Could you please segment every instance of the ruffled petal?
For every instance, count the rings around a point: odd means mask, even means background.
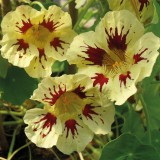
[[[81,67],[81,66],[90,65],[95,65],[102,66],[103,62],[103,57],[106,52],[97,42],[95,32],[91,31],[90,32],[79,34],[81,35],[76,36],[70,46],[70,47],[67,52],[67,60],[68,60],[70,64],[76,64]]]
[[[82,112],[82,118],[84,123],[96,134],[106,134],[110,132],[111,130],[111,124],[112,124],[114,120],[115,110],[113,106],[114,105],[111,105],[107,107],[97,107],[91,104],[86,104]]]
[[[139,66],[138,67],[140,71],[139,77],[138,77],[137,81],[141,81],[144,78],[150,76],[151,73],[154,65],[159,54],[158,50],[160,47],[160,39],[154,35],[154,34],[150,32],[151,33],[147,33],[143,36],[137,42],[133,47],[130,52],[133,56],[133,65]]]
[[[139,68],[137,66],[133,66],[135,67],[131,67],[128,71],[125,72],[127,73],[121,73],[117,74],[113,80],[114,87],[113,85],[111,89],[110,87],[110,93],[109,97],[113,102],[114,100],[116,105],[121,105],[132,95],[136,93],[137,89],[135,85],[136,85],[136,81],[139,76],[140,72]]]
[[[1,54],[3,57],[4,58],[8,59],[9,62],[16,66],[23,67],[25,67],[29,66],[30,62],[34,57],[38,55],[38,53],[34,45],[30,44],[29,44],[22,39],[14,39],[12,35],[11,37],[11,34],[6,34],[3,38],[1,42],[2,47],[1,50]],[[12,37],[11,39],[9,38]]]
[[[28,138],[39,147],[47,148],[51,148],[54,145],[56,145],[59,135],[62,133],[62,128],[60,120],[52,114],[48,112],[43,109],[39,109],[35,108],[27,111],[24,117],[24,122],[29,125],[25,128],[25,133]]]
[[[63,132],[62,134],[59,138],[57,144],[57,148],[62,152],[66,154],[69,154],[73,152],[73,151],[77,151],[79,152],[83,150],[86,146],[92,139],[93,138],[93,134],[90,130],[86,125],[84,125],[83,121],[77,118],[73,119],[73,118],[71,119],[67,119],[64,123],[63,128]]]
[[[113,57],[118,57],[121,59],[122,59],[127,49],[131,46],[142,36],[144,32],[144,28],[143,26],[133,14],[126,10],[122,10],[120,11],[116,11],[108,12],[100,22],[98,26],[96,28],[96,36],[98,39],[98,41],[101,45],[103,47],[107,50],[110,50],[110,56],[114,59]],[[131,20],[132,18],[132,22]]]

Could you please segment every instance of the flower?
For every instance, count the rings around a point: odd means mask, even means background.
[[[138,19],[144,24],[146,25],[147,24],[151,22],[154,16],[154,11],[155,9],[153,4],[153,0],[113,0],[115,1],[111,0],[108,0],[109,6],[110,9],[113,10],[128,10],[135,14]]]
[[[93,136],[93,132],[96,134],[106,134],[110,132],[111,128],[111,124],[113,123],[115,111],[113,106],[111,102],[105,97],[100,97],[99,93],[97,88],[93,88],[90,78],[84,75],[64,75],[56,78],[50,77],[43,79],[36,90],[35,90],[31,99],[41,102],[45,105],[44,109],[35,108],[27,111],[24,117],[24,122],[28,125],[25,130],[27,137],[39,147],[49,148],[56,145],[59,150],[66,154],[69,154],[74,151],[82,151],[88,143],[92,140]]]
[[[76,5],[75,8],[78,9],[86,3],[86,0],[75,0]]]
[[[26,5],[18,6],[15,11],[9,12],[3,19],[1,24],[3,33],[3,38],[1,42],[2,48],[1,47],[2,56],[7,59],[11,63],[16,66],[24,68],[27,73],[32,77],[38,78],[41,77],[45,77],[51,75],[51,67],[55,60],[61,61],[65,60],[65,53],[70,43],[75,35],[75,32],[71,29],[72,25],[70,16],[67,12],[63,12],[60,7],[54,6],[50,6],[48,10],[44,9],[44,8],[38,11]]]
[[[116,105],[120,105],[124,103],[127,99],[137,91],[136,84],[144,78],[150,76],[154,64],[158,55],[159,55],[158,50],[160,46],[160,42],[159,38],[152,33],[147,33],[143,35],[144,31],[144,27],[136,18],[133,14],[126,10],[119,11],[108,12],[104,17],[96,28],[95,32],[92,31],[80,34],[81,35],[76,36],[71,44],[69,49],[67,52],[67,59],[70,64],[76,64],[79,69],[79,73],[84,73],[91,77],[93,82],[93,86],[98,87],[101,92],[105,93],[111,100],[116,102]]]

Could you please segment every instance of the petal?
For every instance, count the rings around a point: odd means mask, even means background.
[[[90,32],[79,34],[81,35],[76,36],[70,46],[69,50],[67,52],[67,60],[68,60],[70,64],[77,64],[78,66],[93,65],[97,65],[102,66],[103,61],[103,57],[106,52],[103,48],[102,49],[96,41],[96,39],[95,32],[91,31]]]
[[[143,26],[133,14],[126,10],[122,10],[120,11],[116,11],[108,12],[100,22],[98,26],[96,28],[96,36],[98,39],[98,41],[101,45],[103,47],[108,51],[109,50],[113,51],[117,50],[122,54],[124,54],[127,49],[128,48],[134,44],[142,35],[144,31],[144,27]],[[121,55],[116,55],[119,56],[123,56]],[[111,55],[112,57],[114,56],[112,55]],[[131,20],[132,18],[132,22]]]
[[[66,92],[66,91],[72,87],[72,84],[67,82],[70,81],[70,80],[72,76],[67,76],[65,75],[61,77],[56,77],[54,78],[50,77],[44,78],[38,86],[38,89],[35,90],[32,97],[31,98],[31,99],[39,101],[50,106],[54,105],[60,96]]]
[[[62,135],[58,138],[57,147],[59,150],[65,154],[69,154],[73,152],[74,151],[80,152],[80,151],[84,150],[84,149],[88,143],[92,140],[93,136],[93,134],[88,128],[86,125],[84,125],[82,120],[79,120],[78,118],[76,119],[69,119],[64,122],[64,126],[63,127],[64,129]]]
[[[64,12],[61,8],[55,5],[53,5],[49,7],[48,10],[45,10],[44,25],[45,23],[44,27],[45,25],[48,29],[53,30],[49,27],[55,28],[54,31],[58,31],[59,32],[61,30],[71,29],[72,27],[72,21],[70,16],[68,12]],[[53,27],[52,25],[52,21],[54,25]]]
[[[134,65],[138,66],[140,71],[139,77],[138,77],[137,81],[141,81],[144,78],[150,76],[151,73],[154,65],[159,54],[158,50],[160,47],[160,39],[154,35],[154,34],[150,32],[151,33],[147,33],[143,36],[137,42],[133,47],[130,52],[133,56]]]
[[[25,133],[28,138],[39,147],[47,148],[51,148],[54,145],[56,145],[59,135],[62,133],[62,128],[60,120],[52,114],[48,112],[43,109],[39,109],[35,108],[27,111],[24,117],[24,122],[28,124],[28,125],[25,129]]]
[[[26,43],[23,39],[12,39],[14,38],[9,39],[11,35],[7,34],[3,38],[1,42],[1,47],[2,45],[1,51],[2,57],[8,59],[9,62],[16,66],[22,67],[26,67],[29,66],[30,62],[38,53],[35,47],[31,44]]]
[[[108,0],[109,6],[110,9],[113,10],[128,10],[135,14],[137,17],[142,23],[146,24],[150,23],[154,15],[154,10],[153,1],[151,0],[129,0],[131,1],[125,0]]]
[[[66,60],[66,52],[69,47],[69,46],[73,39],[76,35],[76,34],[73,30],[69,29],[64,30],[66,31],[62,30],[63,31],[57,31],[57,33],[54,33],[53,37],[50,42],[51,43],[48,43],[45,47],[45,51],[47,56],[52,57],[54,57],[55,60],[63,61]]]
[[[106,134],[110,132],[111,130],[111,124],[112,124],[114,120],[115,110],[113,106],[111,105],[107,107],[103,108],[105,107],[98,107],[94,106],[91,104],[87,104],[84,108],[82,114],[83,112],[82,116],[83,122],[96,134]]]
[[[43,15],[42,12],[40,12],[36,10],[29,6],[25,5],[20,5],[22,6],[17,7],[15,11],[10,12],[5,15],[2,21],[1,27],[2,25],[2,31],[3,33],[7,33],[11,32],[12,34],[16,34],[23,33],[29,29],[32,25],[32,21],[34,21],[36,19],[42,19]]]
[[[38,58],[37,56],[35,57],[34,58],[30,63],[28,67],[25,68],[25,70],[31,77],[36,78],[45,77],[50,76],[52,72],[51,68],[54,62],[54,59],[46,56],[45,51],[44,53],[44,49],[38,49],[39,54]]]
[[[130,70],[125,73],[121,73],[116,75],[117,76],[113,79],[113,83],[114,85],[110,90],[110,98],[111,100],[117,102],[114,104],[119,105],[121,105],[132,95],[136,93],[137,89],[135,85],[137,78],[139,77],[140,71],[138,67],[134,66],[135,67],[131,67]]]
[[[84,67],[79,69],[78,72],[80,74],[85,74],[89,76],[92,80],[92,85],[93,87],[97,87],[101,93],[104,90],[108,90],[112,84],[112,82],[111,77],[109,73],[106,73],[105,67],[94,66],[90,66],[88,67]]]

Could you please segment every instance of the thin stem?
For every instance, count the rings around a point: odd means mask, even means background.
[[[19,126],[17,126],[13,133],[12,139],[9,150],[8,155],[8,159],[10,157],[13,151],[14,146],[15,144],[16,136]]]
[[[84,160],[84,158],[81,152],[78,152],[78,154],[80,158],[80,160]]]
[[[149,115],[146,103],[145,102],[142,95],[139,95],[141,101],[144,111],[146,119],[147,125],[148,139],[148,140],[151,145],[151,133],[150,124]]]
[[[8,150],[9,145],[8,144],[7,137],[6,139],[5,131],[3,125],[3,118],[1,114],[0,116],[0,147],[2,151]]]
[[[28,143],[22,146],[12,153],[12,155],[6,160],[11,160],[14,156],[14,155],[24,148],[30,145],[31,143],[32,142],[28,142]]]
[[[87,4],[83,7],[85,8],[82,8],[77,21],[74,27],[74,30],[78,30],[77,29],[81,21],[84,17],[90,6],[92,5],[93,1],[94,0],[88,0]]]
[[[61,160],[53,149],[49,149],[54,155],[57,159],[57,160]]]
[[[31,2],[30,6],[31,4],[31,6],[35,4],[39,6],[40,7],[42,7],[40,8],[45,10],[45,7],[42,5],[43,4],[37,1],[33,1],[35,2]]]
[[[12,115],[20,116],[24,116],[24,112],[18,112],[10,111],[2,110],[1,109],[0,114],[5,115],[11,114]]]
[[[3,122],[4,127],[5,126],[14,125],[23,124],[23,120],[20,120],[16,121],[11,121]]]

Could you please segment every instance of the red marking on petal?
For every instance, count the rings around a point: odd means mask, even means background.
[[[43,138],[47,136],[52,130],[52,126],[56,124],[57,118],[53,115],[50,113],[46,113],[48,114],[41,114],[44,116],[38,121],[34,123],[37,124],[43,122],[45,123],[43,124],[41,130],[42,128],[42,131],[40,133],[42,137]],[[45,134],[44,135],[43,130],[44,130],[48,129],[49,127],[49,129],[47,133]],[[35,132],[39,129],[41,128],[34,128],[33,131],[35,131]]]
[[[61,24],[58,22],[54,23],[53,20],[50,19],[52,18],[48,18],[48,20],[43,19],[43,22],[39,24],[46,28],[51,32],[55,31],[56,29],[57,28],[62,25],[63,24]],[[49,16],[51,17],[53,15]]]
[[[60,39],[59,37],[55,37],[50,43],[51,47],[52,45],[57,52],[58,50],[58,48],[64,49],[62,46],[62,44],[67,44],[67,43],[61,40]]]
[[[107,33],[109,39],[107,40],[108,44],[110,50],[117,49],[123,51],[125,51],[127,47],[126,40],[126,38],[129,32],[129,30],[124,34],[122,33],[124,28],[124,26],[123,26],[121,31],[119,35],[117,26],[115,29],[115,31],[113,34],[113,30],[112,26],[110,29],[110,33],[108,33],[107,29],[105,29],[106,35]]]
[[[41,63],[43,69],[45,69],[45,68],[42,63],[42,59],[44,56],[44,60],[47,61],[47,58],[45,54],[44,48],[40,49],[41,48],[38,48],[39,54],[39,63]],[[37,60],[37,59],[36,58],[36,60]]]
[[[150,4],[149,0],[139,0],[139,3],[141,3],[140,6],[139,11],[141,12],[143,9],[145,4],[146,6],[146,7]]]
[[[139,62],[143,60],[147,60],[147,58],[142,57],[142,55],[146,50],[147,52],[148,48],[145,48],[144,50],[139,53],[138,53],[133,56],[134,62],[134,64],[138,64]]]
[[[86,88],[85,87],[81,87],[80,85],[74,90],[72,91],[77,94],[81,99],[82,97],[82,99],[87,97],[86,94],[86,92],[82,91]]]
[[[97,75],[95,77],[91,77],[91,79],[94,79],[93,86],[95,87],[98,83],[100,86],[100,92],[102,92],[102,89],[103,85],[108,83],[109,79],[110,78],[105,77],[103,74],[95,73]]]
[[[48,95],[44,94],[44,96],[45,98],[42,99],[43,101],[48,102],[51,106],[55,104],[59,97],[66,92],[66,85],[63,91],[61,87],[59,86],[61,85],[58,85],[58,91],[56,91],[56,87],[54,86],[53,85],[54,93],[52,93],[51,88],[48,88],[50,96],[52,97],[50,98],[46,96]]]
[[[65,127],[67,130],[66,138],[68,138],[69,134],[69,130],[71,132],[72,136],[73,140],[76,134],[78,135],[77,126],[83,127],[79,125],[76,121],[77,120],[71,119],[67,120],[65,123]]]
[[[122,82],[126,88],[126,81],[128,77],[131,81],[131,75],[130,77],[131,72],[129,71],[128,70],[126,74],[123,74],[119,75],[120,87],[122,86]]]
[[[91,116],[96,115],[100,115],[93,110],[95,107],[90,105],[91,104],[86,104],[85,108],[84,106],[83,112],[82,112],[84,116],[88,119],[88,118],[92,120],[93,120],[93,117]]]
[[[78,57],[81,57],[88,61],[92,62],[94,64],[89,64],[92,65],[97,65],[102,66],[103,64],[103,58],[105,53],[106,55],[106,51],[96,46],[96,48],[90,47],[92,46],[87,45],[86,49],[88,50],[84,51],[83,52],[87,54],[88,58],[80,56]]]
[[[26,52],[26,51],[29,47],[28,43],[27,43],[22,39],[17,39],[18,42],[15,44],[12,45],[19,45],[17,49],[17,51],[25,50],[24,51],[23,55],[24,54],[25,56]],[[20,59],[22,56],[19,56]]]
[[[17,23],[16,27],[20,30],[21,33],[25,33],[27,30],[33,26],[31,23],[30,19],[29,19],[26,21],[22,20],[22,24],[23,24],[20,28],[18,25],[19,23],[17,21],[16,25]]]

